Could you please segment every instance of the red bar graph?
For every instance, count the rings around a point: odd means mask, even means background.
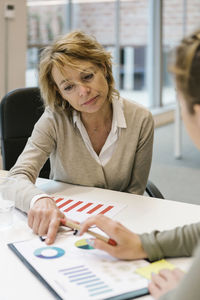
[[[70,199],[70,200],[65,201],[65,202],[58,206],[58,208],[61,208],[68,204],[72,202],[73,200]],[[63,197],[63,199],[64,199],[64,198]]]
[[[74,217],[78,218],[79,216],[83,217],[85,214],[85,217],[89,215],[92,215],[105,214],[113,209],[115,209],[115,206],[113,205],[109,205],[98,203],[100,204],[93,202],[88,202],[70,199],[66,199],[66,197],[58,196],[53,196],[54,200],[56,203],[58,208],[61,209],[62,209],[63,212],[70,212]]]
[[[99,213],[100,214],[104,214],[113,208],[115,206],[108,206],[108,207],[104,209],[104,210]]]
[[[63,211],[66,212],[67,212],[71,210],[79,205],[83,203],[83,201],[78,201],[78,202],[72,205]]]
[[[82,207],[76,211],[81,212],[93,204],[94,203],[88,203]]]
[[[87,212],[89,214],[91,214],[97,210],[104,205],[100,204],[94,207],[94,208]]]
[[[54,201],[57,203],[63,200],[65,198],[58,198],[58,199]],[[53,196],[52,198],[54,198]]]

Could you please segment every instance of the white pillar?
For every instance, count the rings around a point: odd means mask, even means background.
[[[124,50],[124,72],[123,85],[123,89],[128,90],[133,90],[134,88],[134,48],[132,47],[125,47]]]
[[[115,86],[118,91],[120,88],[120,0],[115,0],[115,23],[114,27],[115,31],[115,42],[114,57],[113,74],[115,82]]]
[[[149,107],[158,107],[162,106],[162,6],[163,0],[149,0],[149,31],[148,35],[149,37],[147,57],[147,80],[149,99]]]
[[[26,5],[26,0],[1,0],[0,3],[0,75],[0,100],[7,92],[16,88],[25,87],[26,57],[26,43],[27,39],[26,30],[27,26],[26,21],[27,10]],[[7,13],[6,12],[6,7],[8,8]]]

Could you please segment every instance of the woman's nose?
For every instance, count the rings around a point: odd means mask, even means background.
[[[79,90],[79,96],[83,96],[87,95],[90,91],[90,87],[86,86],[88,85],[80,84],[78,88]]]

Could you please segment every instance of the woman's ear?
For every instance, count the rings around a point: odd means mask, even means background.
[[[193,109],[194,111],[194,115],[199,128],[200,128],[200,104],[194,104]]]
[[[199,116],[200,119],[200,104],[194,104],[193,108],[196,115]]]

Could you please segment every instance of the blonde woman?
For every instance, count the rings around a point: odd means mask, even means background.
[[[15,199],[16,207],[28,213],[28,223],[35,233],[41,235],[47,235],[46,243],[51,244],[54,240],[63,214],[56,206],[50,195],[45,194],[34,185],[40,170],[49,156],[51,166],[50,179],[78,185],[103,188],[131,193],[144,194],[151,163],[154,126],[152,116],[148,110],[137,104],[121,98],[117,90],[115,90],[112,69],[111,55],[91,36],[79,31],[75,31],[61,38],[42,52],[39,69],[39,79],[41,94],[46,107],[44,113],[35,126],[32,134],[23,152],[10,172],[10,176],[16,179],[11,186],[7,185],[5,189],[9,197]]]
[[[90,244],[97,248],[106,251],[112,255],[121,259],[132,259],[149,258],[150,261],[158,260],[165,257],[191,256],[196,248],[196,256],[190,270],[185,276],[181,270],[177,269],[171,271],[167,270],[163,270],[157,275],[152,275],[152,280],[149,286],[149,291],[155,299],[170,300],[200,300],[200,286],[199,282],[200,274],[200,246],[196,247],[200,241],[200,223],[193,224],[167,231],[161,232],[157,231],[147,234],[138,235],[128,230],[124,226],[109,219],[103,216],[89,219],[84,224],[80,233],[81,234],[87,230],[92,225],[96,225],[104,231],[117,242],[117,246],[113,247],[99,240],[92,240]],[[172,70],[175,76],[176,85],[184,123],[193,141],[200,151],[200,29],[198,31],[183,40],[176,50],[176,58]]]

